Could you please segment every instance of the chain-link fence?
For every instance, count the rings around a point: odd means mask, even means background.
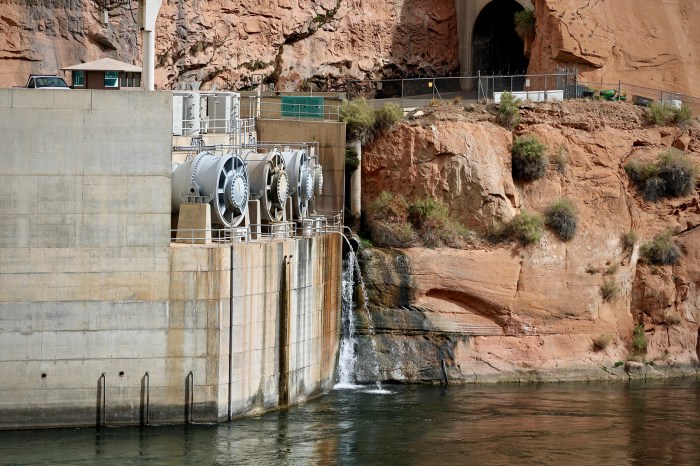
[[[589,98],[614,101],[626,100],[639,105],[648,105],[655,101],[676,107],[687,106],[696,112],[700,112],[700,98],[686,95],[671,91],[649,88],[626,83],[581,82],[578,78],[578,70],[574,68],[565,68],[553,73],[543,74],[423,77],[396,79],[353,81],[348,83],[347,90],[350,99],[364,97],[377,107],[391,101],[405,108],[425,106],[435,102],[455,101],[487,103],[498,102],[503,92],[510,92],[522,100],[539,101],[554,101],[577,98]]]
[[[535,100],[546,100],[571,98],[576,95],[577,69],[566,69],[550,74],[474,76],[421,77],[413,78],[355,81],[348,83],[348,94],[351,99],[363,97],[378,104],[394,102],[404,107],[423,106],[435,101],[462,101],[489,102],[498,101],[499,93],[511,92],[524,99]]]
[[[588,82],[579,82],[576,97],[585,97],[603,100],[626,100],[638,105],[647,106],[654,102],[658,102],[676,107],[686,106],[690,108],[695,112],[700,112],[700,98],[686,95],[672,91],[649,88],[635,85],[618,81],[618,83]]]

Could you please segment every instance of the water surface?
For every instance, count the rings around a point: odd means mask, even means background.
[[[181,426],[0,432],[0,464],[247,464],[251,465],[374,464],[457,464],[461,465],[516,464],[649,464],[700,465],[700,381],[686,380],[655,383],[615,384],[610,383],[476,386],[389,386],[336,390],[321,398],[282,412],[215,425]]]

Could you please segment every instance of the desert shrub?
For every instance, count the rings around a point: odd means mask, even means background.
[[[415,235],[411,226],[407,220],[408,207],[408,203],[404,197],[399,194],[395,195],[388,192],[382,192],[368,207],[366,211],[369,228],[370,238],[374,244],[379,246],[396,247],[405,247],[409,245],[414,241]]]
[[[392,103],[387,103],[382,108],[375,111],[375,119],[374,128],[377,133],[381,133],[389,131],[395,127],[397,123],[403,119],[403,109],[398,104]]]
[[[465,241],[469,241],[469,230],[451,218],[449,214],[449,210],[444,203],[428,198],[423,199],[417,199],[409,205],[408,214],[408,218],[417,233],[417,236],[426,247],[439,247],[443,246],[456,247],[461,247]]]
[[[535,24],[536,22],[534,12],[533,10],[526,9],[518,11],[514,15],[514,20],[515,30],[518,35],[522,38],[534,35],[535,31]]]
[[[347,140],[356,140],[365,141],[369,136],[375,123],[375,112],[364,98],[353,100],[343,100],[340,106],[340,119],[346,123],[346,136]]]
[[[608,265],[607,267],[603,273],[604,276],[608,276],[615,275],[619,269],[619,265],[615,263]]]
[[[591,264],[588,264],[586,269],[585,272],[592,275],[595,274],[600,273],[600,268],[597,267]]]
[[[358,154],[356,150],[352,148],[346,148],[345,153],[345,167],[347,172],[355,171],[359,165],[359,161]]]
[[[545,213],[546,219],[546,223],[562,240],[567,241],[573,238],[576,232],[577,226],[577,212],[575,207],[569,198],[562,198],[557,201],[548,207]]]
[[[458,95],[453,98],[453,103],[454,105],[458,105],[462,103],[463,99],[462,97]]]
[[[405,223],[408,212],[408,202],[402,195],[398,194],[395,195],[389,192],[383,191],[379,195],[369,206],[367,210],[367,216],[370,221],[384,221],[392,223]]]
[[[687,106],[683,106],[678,109],[674,109],[673,116],[673,121],[676,125],[682,129],[685,129],[690,123],[693,117],[693,113],[691,109]]]
[[[644,186],[642,192],[643,199],[648,202],[655,202],[662,198],[666,190],[666,188],[664,180],[657,176],[654,176],[649,178],[644,182]]]
[[[506,128],[511,130],[520,123],[520,116],[518,106],[521,100],[517,98],[510,92],[505,92],[501,95],[501,99],[498,106],[498,111],[497,122]]]
[[[602,350],[609,346],[612,342],[614,337],[610,334],[601,334],[593,340],[594,347],[597,349]]]
[[[669,124],[673,120],[674,116],[674,109],[669,105],[663,103],[657,102],[652,102],[647,109],[647,118],[650,123],[656,125],[662,125]]]
[[[629,177],[641,189],[644,200],[654,202],[665,196],[670,197],[676,197],[690,194],[696,186],[698,169],[697,165],[687,156],[683,152],[676,149],[670,149],[659,154],[659,160],[655,163],[644,163],[636,160],[628,162],[625,166],[625,170]]]
[[[506,225],[500,222],[496,221],[492,221],[488,224],[485,235],[487,240],[493,243],[498,243],[506,241],[508,238]]]
[[[603,300],[609,302],[613,300],[621,291],[621,287],[615,282],[613,278],[606,278],[600,290]]]
[[[632,350],[634,354],[638,355],[646,352],[647,346],[648,344],[644,329],[644,325],[640,323],[634,327],[632,335]]]
[[[519,242],[525,245],[539,242],[542,236],[544,228],[544,220],[541,215],[524,211],[516,216],[507,224],[505,231],[506,237]]]
[[[667,311],[664,315],[664,320],[667,324],[672,325],[676,325],[681,323],[682,319],[680,313],[677,311]]]
[[[623,251],[629,252],[633,252],[634,247],[638,240],[638,234],[635,229],[631,229],[627,232],[621,236],[621,243]]]
[[[632,181],[636,183],[642,183],[651,177],[655,176],[659,171],[654,163],[645,163],[638,160],[633,160],[624,165],[624,167],[627,174]]]
[[[682,152],[676,149],[669,149],[659,155],[658,172],[658,177],[664,181],[665,195],[672,197],[684,196],[690,194],[696,186],[696,178],[698,169],[696,164]]]
[[[652,240],[643,245],[641,251],[642,258],[653,264],[660,265],[671,265],[675,264],[679,261],[681,254],[680,248],[675,243],[673,240],[671,231],[667,231],[658,235]]]
[[[544,144],[540,143],[538,139],[532,135],[517,137],[513,144],[512,153],[512,173],[514,179],[523,180],[535,180],[541,177],[546,173],[548,162],[545,152],[548,147]]]

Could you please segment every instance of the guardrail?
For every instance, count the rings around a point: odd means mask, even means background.
[[[171,241],[175,243],[195,245],[204,244],[215,246],[229,246],[234,243],[243,243],[291,238],[320,236],[331,233],[343,232],[342,217],[340,213],[330,213],[314,215],[298,221],[276,222],[265,224],[253,224],[243,227],[237,227],[225,229],[171,229]]]

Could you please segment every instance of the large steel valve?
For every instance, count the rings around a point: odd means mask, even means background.
[[[284,219],[284,209],[288,198],[289,178],[285,168],[284,158],[278,149],[265,153],[249,152],[244,156],[249,168],[251,193],[252,198],[260,201],[262,219],[268,221],[280,221]]]
[[[197,156],[174,168],[172,179],[172,205],[175,212],[179,211],[181,204],[188,202],[208,202],[211,207],[212,214],[211,218],[212,224],[226,228],[239,226],[243,221],[248,207],[249,191],[249,179],[246,165],[240,156],[233,154],[218,155],[208,152],[201,152]]]
[[[313,198],[313,192],[314,184],[313,175],[308,164],[308,157],[305,149],[282,152],[285,162],[287,172],[289,176],[290,192],[294,219],[299,220],[307,217],[309,201]]]

